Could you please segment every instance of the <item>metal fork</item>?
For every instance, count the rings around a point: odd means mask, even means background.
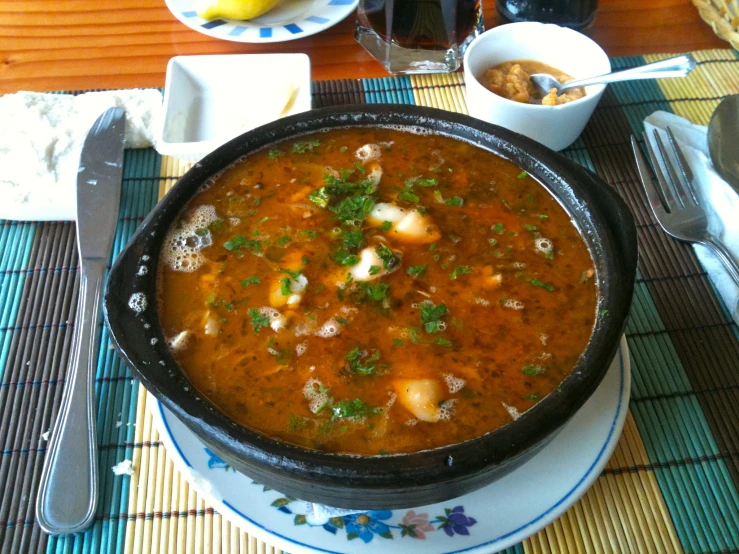
[[[719,238],[709,233],[707,214],[694,187],[694,177],[684,156],[677,145],[673,134],[669,127],[666,130],[669,143],[667,147],[658,132],[653,130],[654,141],[659,151],[659,156],[645,134],[644,138],[648,154],[657,179],[657,186],[653,183],[648,166],[633,134],[631,141],[641,181],[644,187],[651,209],[662,228],[670,235],[680,240],[702,244],[714,252],[727,269],[735,283],[739,286],[739,261],[727,248]]]

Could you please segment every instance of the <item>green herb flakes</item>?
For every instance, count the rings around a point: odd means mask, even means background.
[[[389,221],[385,221],[381,224],[380,229],[382,232],[386,232],[390,230],[392,226],[392,223]]]
[[[521,395],[521,399],[524,400],[536,400],[540,397],[539,393],[532,393],[525,395]]]
[[[494,246],[498,243],[497,239],[492,238],[487,240],[490,246]]]
[[[245,288],[253,284],[260,284],[261,282],[259,277],[255,275],[252,276],[240,281],[242,288]]]
[[[410,276],[416,278],[421,277],[425,272],[427,268],[427,265],[420,265],[416,266],[412,266],[407,269],[406,273]]]
[[[528,175],[529,174],[525,171],[523,171],[517,175],[517,179],[525,179]]]
[[[394,339],[392,343],[392,346],[395,347],[402,347],[403,345],[403,341],[400,339]]]
[[[435,344],[447,347],[452,347],[453,345],[454,344],[450,341],[441,337],[438,337],[434,342]]]
[[[399,259],[387,245],[381,242],[380,242],[375,246],[375,251],[380,259],[382,260],[385,269],[391,269],[395,267],[400,261]]]
[[[366,244],[366,240],[361,230],[360,229],[344,230],[342,234],[342,239],[344,248],[350,251],[355,251],[361,248]]]
[[[444,303],[435,306],[432,301],[425,301],[420,304],[421,318],[425,331],[430,334],[437,333],[444,330],[445,325],[441,318],[445,315],[449,313],[449,311]]]
[[[505,232],[505,228],[503,224],[499,222],[495,224],[492,228],[493,232],[497,233],[497,234],[501,235]]]
[[[292,152],[301,154],[312,151],[317,147],[320,146],[320,141],[316,140],[311,140],[309,141],[301,141],[295,142],[292,146]]]
[[[536,376],[541,374],[545,371],[545,367],[541,365],[526,364],[522,368],[522,373],[528,376]]]
[[[341,419],[352,419],[359,420],[381,414],[383,409],[368,405],[358,398],[353,400],[345,400],[334,403],[331,407],[332,416],[332,420]]]
[[[523,226],[526,230],[531,231],[536,231],[539,229],[535,226],[530,224],[523,224]]]
[[[554,291],[556,289],[553,285],[546,283],[534,278],[532,278],[527,281],[531,284],[531,285],[542,288],[550,292]]]
[[[270,322],[269,317],[262,314],[256,309],[252,308],[248,310],[248,315],[251,320],[251,325],[253,326],[255,335],[258,335],[260,330],[264,327],[269,327]]]
[[[368,271],[369,275],[373,276],[378,274],[381,270],[383,268],[379,267],[381,266],[371,265]]]
[[[359,347],[356,348],[347,353],[345,357],[347,362],[346,369],[351,373],[363,375],[371,375],[375,373],[377,369],[377,366],[372,364],[380,359],[380,355],[379,351],[376,351],[370,355],[368,353],[360,351]]]
[[[456,196],[448,199],[443,203],[446,205],[451,206],[462,207],[464,202],[464,199],[460,197]]]
[[[420,199],[419,196],[407,189],[398,195],[398,199],[413,203],[418,203]]]
[[[469,266],[461,266],[457,265],[450,275],[451,280],[456,280],[459,275],[464,275],[472,273],[472,268]]]
[[[353,254],[342,248],[334,254],[333,258],[335,262],[342,266],[349,267],[353,266],[359,263],[359,257]]]
[[[269,151],[268,156],[271,159],[275,159],[282,155],[282,151],[278,149],[274,149]]]
[[[314,230],[301,230],[300,229],[299,234],[307,236],[309,238],[315,238],[319,236],[318,232]]]

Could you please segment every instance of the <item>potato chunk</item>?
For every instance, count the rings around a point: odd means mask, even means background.
[[[441,412],[439,405],[442,399],[442,389],[440,383],[433,379],[399,379],[392,382],[397,395],[397,400],[420,420],[427,422],[436,422],[440,420]]]

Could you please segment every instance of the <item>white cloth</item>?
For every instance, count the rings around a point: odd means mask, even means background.
[[[694,124],[682,117],[662,111],[656,111],[647,117],[644,122],[646,135],[654,147],[651,131],[655,128],[659,129],[665,142],[667,138],[664,130],[666,126],[670,127],[695,177],[695,189],[707,211],[709,232],[720,239],[735,257],[739,258],[739,195],[715,172],[710,161],[707,140],[707,127]],[[700,262],[731,313],[735,322],[739,323],[739,288],[718,258],[706,247],[695,244],[693,248]]]
[[[127,148],[140,148],[152,145],[154,134],[162,109],[162,94],[154,88],[85,93],[77,96],[34,92],[21,92],[0,96],[0,219],[29,220],[75,220],[76,202],[76,180],[82,146],[90,128],[99,116],[109,107],[123,107],[126,111],[126,125],[125,144]]]

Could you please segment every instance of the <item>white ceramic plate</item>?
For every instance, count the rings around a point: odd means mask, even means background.
[[[206,495],[220,513],[249,533],[292,553],[411,554],[491,553],[511,546],[536,532],[561,515],[584,493],[599,475],[614,449],[621,433],[627,411],[630,391],[630,367],[626,339],[622,338],[620,350],[598,389],[555,439],[533,458],[509,475],[477,491],[453,500],[412,509],[375,511],[333,518],[325,523],[316,520],[311,505],[259,485],[233,469],[213,454],[174,416],[149,395],[155,424],[178,468],[195,487]]]
[[[284,0],[274,9],[260,17],[247,21],[226,19],[204,20],[196,15],[195,0],[165,0],[167,6],[174,16],[187,26],[199,32],[216,38],[238,42],[251,43],[261,43],[280,42],[298,39],[318,33],[341,21],[354,11],[358,4],[358,0]]]

